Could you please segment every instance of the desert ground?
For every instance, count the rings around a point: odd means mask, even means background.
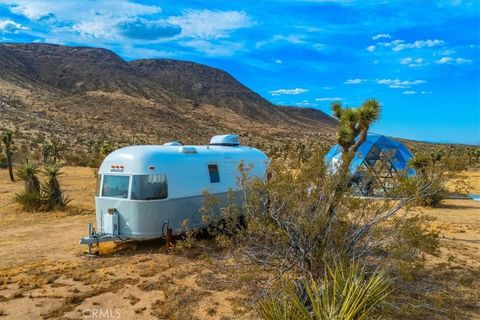
[[[23,182],[10,183],[6,170],[0,170],[0,319],[97,319],[101,318],[136,319],[252,319],[256,316],[248,305],[249,297],[248,275],[237,269],[234,275],[214,258],[203,254],[196,249],[187,249],[182,253],[166,254],[164,241],[133,243],[121,246],[106,245],[101,248],[103,254],[99,257],[88,257],[83,254],[86,248],[79,245],[78,240],[86,234],[87,223],[95,221],[93,199],[96,179],[91,168],[65,167],[60,182],[71,201],[65,211],[49,213],[26,213],[14,202],[14,195],[23,189]],[[428,266],[432,271],[439,270],[449,286],[458,286],[458,291],[468,296],[463,305],[457,305],[464,313],[461,317],[480,319],[478,283],[480,275],[480,202],[466,199],[448,199],[438,208],[417,210],[436,219],[431,227],[440,231],[441,251],[439,255],[428,260]],[[470,181],[469,193],[480,194],[480,172],[466,172],[464,178]],[[209,240],[198,239],[208,246]],[[237,281],[243,277],[246,281]]]

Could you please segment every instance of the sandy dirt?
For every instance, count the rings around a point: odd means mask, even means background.
[[[0,319],[46,319],[50,318],[75,319],[244,319],[255,318],[253,312],[245,304],[249,289],[228,281],[230,276],[225,270],[217,270],[211,259],[195,252],[182,255],[166,255],[163,241],[130,244],[114,248],[107,245],[101,248],[106,254],[101,257],[86,257],[83,253],[85,249],[77,241],[86,234],[86,224],[95,220],[93,202],[95,179],[92,169],[65,167],[61,181],[64,191],[72,200],[66,211],[49,213],[25,213],[14,201],[14,195],[23,189],[23,182],[9,183],[6,170],[0,170]],[[428,262],[432,270],[440,264],[451,270],[465,270],[469,276],[480,269],[480,201],[456,200],[446,200],[441,207],[433,209],[421,209],[420,211],[436,218],[433,227],[440,231],[441,251],[439,257],[434,257]],[[473,318],[480,318],[477,307],[466,311]],[[475,294],[476,288],[468,289],[470,294]],[[478,188],[471,193],[480,193]]]

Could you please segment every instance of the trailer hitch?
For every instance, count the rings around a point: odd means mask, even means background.
[[[88,236],[81,238],[79,243],[82,245],[88,245],[88,255],[94,255],[93,248],[94,247],[98,246],[100,242],[123,241],[127,241],[130,239],[124,239],[117,235],[101,233],[97,233],[95,229],[92,224],[93,223],[89,223],[88,226]]]

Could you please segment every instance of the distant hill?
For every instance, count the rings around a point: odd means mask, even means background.
[[[84,146],[96,140],[107,140],[123,143],[161,143],[174,139],[190,143],[204,143],[214,134],[233,132],[241,134],[247,141],[276,142],[308,136],[317,139],[332,140],[337,121],[319,110],[276,106],[248,88],[224,71],[197,63],[167,59],[136,60],[128,62],[109,50],[97,48],[64,46],[45,44],[0,44],[0,125],[16,130],[26,138],[41,140],[45,137],[57,136],[78,146]]]

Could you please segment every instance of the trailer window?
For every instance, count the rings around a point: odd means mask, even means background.
[[[147,200],[164,199],[168,197],[168,188],[167,179],[166,175],[160,174],[155,174],[151,175],[137,175],[133,176],[132,184],[132,188],[131,199],[140,200]]]
[[[103,180],[102,195],[103,197],[128,198],[128,192],[129,176],[109,175],[104,175]]]
[[[220,179],[218,167],[216,164],[211,164],[209,165],[208,166],[209,174],[210,178],[210,182],[212,183],[216,183],[220,182]]]

